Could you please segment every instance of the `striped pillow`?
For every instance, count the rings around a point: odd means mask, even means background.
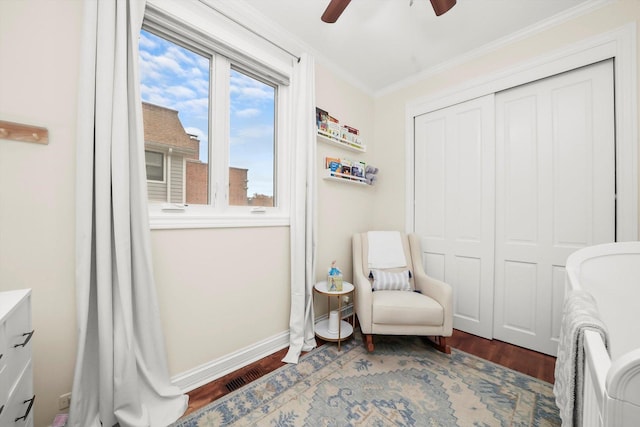
[[[392,272],[380,270],[371,270],[371,274],[373,277],[373,282],[372,286],[374,291],[381,290],[388,290],[411,291],[411,286],[409,280],[411,275],[409,270],[397,272]]]

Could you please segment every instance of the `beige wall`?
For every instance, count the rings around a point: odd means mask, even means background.
[[[373,217],[374,201],[378,193],[378,186],[364,186],[332,181],[322,180],[325,157],[336,157],[371,162],[372,154],[376,148],[373,138],[373,98],[345,82],[320,64],[316,64],[316,104],[346,125],[359,129],[361,137],[368,150],[364,153],[347,150],[322,142],[317,143],[318,195],[318,243],[317,274],[318,280],[326,275],[332,261],[336,260],[337,266],[341,269],[346,281],[352,278],[351,256],[351,237],[353,233],[370,229],[373,225]],[[325,306],[316,305],[317,315],[325,313]]]
[[[288,330],[289,312],[289,229],[284,227],[188,230],[157,230],[152,232],[153,260],[171,375],[180,374]]]
[[[544,32],[522,40],[452,68],[442,73],[430,76],[421,81],[375,99],[375,124],[374,139],[380,149],[374,153],[383,171],[404,166],[405,158],[406,119],[405,110],[407,103],[437,95],[448,90],[454,90],[468,81],[498,72],[588,38],[620,27],[629,23],[640,24],[640,0],[619,0],[594,12],[561,24]],[[380,196],[375,203],[384,206],[394,206],[398,207],[385,213],[378,211],[374,219],[375,224],[399,228],[405,227],[405,191],[394,191],[394,189],[405,189],[405,174],[393,174],[380,181]]]
[[[76,1],[38,1],[2,0],[0,4],[0,119],[46,127],[49,131],[49,145],[44,145],[0,140],[0,290],[32,288],[33,354],[36,399],[35,420],[38,427],[49,425],[57,409],[57,396],[70,391],[76,346],[75,290],[74,286],[75,266],[74,220],[75,214],[75,126],[78,59],[81,25],[81,3]]]
[[[34,358],[36,395],[36,427],[47,426],[57,411],[57,397],[71,389],[76,342],[74,263],[75,145],[76,88],[81,20],[81,2],[68,0],[0,0],[0,118],[49,128],[49,146],[0,140],[0,290],[33,288]],[[158,230],[152,232],[154,264],[171,375],[181,373],[288,330],[289,289],[289,233],[286,227],[196,230]],[[351,276],[351,234],[369,229],[404,228],[405,208],[405,104],[486,73],[493,72],[581,39],[640,19],[637,0],[623,0],[585,17],[563,24],[554,30],[480,58],[440,75],[375,99],[343,81],[321,63],[316,66],[316,103],[345,123],[359,128],[368,150],[363,155],[318,142],[318,178],[325,155],[362,159],[380,168],[379,179],[374,187],[362,187],[318,179],[318,279],[322,278],[334,258],[349,280]],[[319,302],[316,315],[324,314],[325,307]]]

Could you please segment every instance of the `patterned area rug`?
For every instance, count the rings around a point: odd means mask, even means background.
[[[377,336],[373,354],[366,351],[359,336],[343,344],[340,352],[334,344],[326,344],[302,357],[297,365],[287,365],[247,385],[176,422],[175,427],[252,426],[439,426],[559,426],[561,423],[550,384],[453,349],[450,356],[433,349],[418,337]]]

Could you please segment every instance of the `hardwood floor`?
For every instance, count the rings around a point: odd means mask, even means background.
[[[554,382],[555,357],[533,351],[497,340],[489,340],[460,331],[454,330],[453,336],[447,340],[451,347],[504,366],[514,370],[550,383]]]
[[[510,344],[495,340],[487,340],[455,329],[452,337],[448,339],[448,343],[451,347],[482,358],[553,384],[555,361],[555,357],[542,354]],[[284,365],[281,361],[288,349],[285,348],[256,362],[189,392],[189,404],[186,415],[210,403],[249,382]],[[326,344],[322,340],[318,340],[318,346]]]

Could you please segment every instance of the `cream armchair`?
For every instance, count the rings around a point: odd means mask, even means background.
[[[452,311],[453,307],[451,286],[443,282],[427,276],[423,267],[419,238],[415,235],[400,234],[406,262],[406,267],[389,268],[381,270],[394,273],[388,276],[395,276],[409,269],[411,290],[373,290],[373,280],[370,274],[368,233],[354,234],[352,241],[353,261],[353,280],[356,288],[355,299],[355,311],[367,350],[374,351],[373,334],[386,335],[415,335],[431,337],[436,348],[446,353],[450,353],[450,349],[446,342],[446,337],[452,336]]]

